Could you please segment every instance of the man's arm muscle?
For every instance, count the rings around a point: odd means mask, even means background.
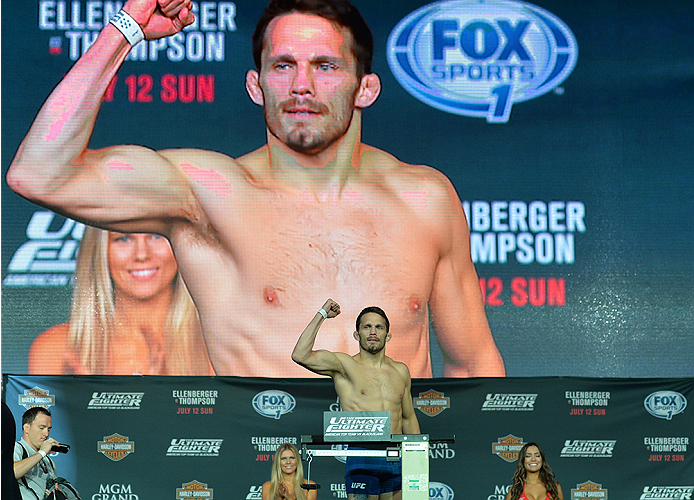
[[[446,180],[446,197],[442,203],[443,231],[447,235],[436,270],[430,304],[436,334],[444,359],[444,377],[505,376],[505,371],[502,358],[493,340],[486,316],[483,300],[477,275],[470,254],[469,230],[460,201],[450,181]]]
[[[151,220],[161,216],[162,212],[190,200],[191,196],[185,178],[177,168],[163,157],[150,149],[133,146],[122,146],[93,151],[87,148],[104,92],[130,50],[130,45],[113,25],[107,24],[91,48],[78,61],[46,100],[18,151],[8,171],[7,182],[14,191],[32,201],[77,219],[106,225],[117,220],[112,218],[135,220]],[[144,28],[146,36],[153,38],[172,34],[183,27],[180,21],[175,22],[156,9],[156,0],[132,0],[124,7]],[[136,227],[143,231],[162,232],[163,227]],[[192,18],[186,17],[185,23],[192,22]],[[135,229],[121,226],[120,230]],[[123,117],[124,127],[128,117]]]
[[[325,319],[334,317],[339,314],[339,306],[329,298],[322,308],[327,313],[327,318],[324,318],[320,313],[316,313],[314,317],[302,333],[297,342],[292,353],[292,360],[297,363],[314,372],[319,374],[333,377],[338,374],[345,375],[345,371],[341,359],[350,357],[343,353],[335,353],[325,350],[314,350],[315,340],[320,327]]]

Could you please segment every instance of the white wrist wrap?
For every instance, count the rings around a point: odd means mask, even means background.
[[[322,308],[317,312],[319,313],[324,317],[322,318],[327,319],[328,315],[326,311]]]
[[[46,452],[42,450],[38,450],[38,453],[42,455],[42,459],[46,457]]]
[[[131,46],[134,46],[144,39],[144,34],[138,23],[126,12],[124,10],[120,10],[117,14],[112,17],[109,22],[117,28],[124,36]]]

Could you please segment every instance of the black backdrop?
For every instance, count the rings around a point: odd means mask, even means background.
[[[694,67],[692,57],[694,14],[690,1],[544,0],[535,4],[558,18],[576,37],[575,68],[550,93],[513,105],[508,122],[491,124],[482,118],[445,113],[414,98],[397,81],[387,61],[387,38],[402,19],[425,4],[417,1],[369,2],[355,0],[376,38],[375,70],[383,79],[384,93],[364,117],[364,140],[390,152],[406,162],[430,164],[450,176],[463,202],[471,206],[470,223],[475,241],[517,241],[519,230],[485,226],[484,207],[506,213],[510,203],[584,207],[583,229],[545,231],[545,237],[573,238],[572,251],[558,259],[551,253],[530,259],[480,246],[474,258],[488,298],[487,315],[510,376],[670,377],[693,376],[694,274],[690,257],[694,233],[694,138],[691,122],[694,111]],[[243,74],[252,66],[249,37],[265,2],[257,0],[200,3],[209,20],[186,33],[186,52],[154,50],[143,60],[125,62],[111,100],[103,105],[91,146],[138,142],[156,148],[187,146],[214,149],[236,157],[264,143],[262,112],[244,95]],[[44,329],[68,319],[71,267],[79,229],[57,217],[49,227],[29,225],[45,212],[11,193],[2,185],[2,371],[24,374],[29,345]],[[3,3],[2,30],[2,167],[4,172],[42,102],[97,29],[87,23],[87,10],[102,12],[119,7],[118,2],[33,0]],[[163,75],[188,75],[203,84],[200,96],[173,95]],[[232,130],[223,128],[228,116],[244,116],[245,126]],[[140,93],[139,77],[154,83],[147,102]],[[440,355],[434,346],[434,375],[441,375]],[[443,7],[453,10],[458,3],[448,2]],[[525,47],[542,45],[527,39]]]
[[[331,380],[301,379],[249,379],[229,377],[11,376],[4,378],[6,400],[17,420],[31,404],[48,404],[53,416],[53,437],[73,446],[68,454],[54,457],[59,474],[75,482],[84,500],[181,498],[176,491],[195,481],[210,499],[260,499],[259,488],[269,478],[271,457],[278,444],[287,440],[299,443],[301,435],[321,434],[323,412],[339,409]],[[422,431],[434,439],[455,437],[455,443],[435,445],[430,451],[430,498],[435,500],[470,499],[503,500],[510,484],[520,446],[533,440],[541,444],[568,500],[587,498],[622,500],[688,499],[694,493],[693,412],[686,405],[694,400],[694,379],[616,379],[568,377],[512,378],[491,379],[421,379],[413,381],[413,398]],[[311,478],[320,484],[319,498],[344,498],[344,465],[331,457],[316,457],[311,465]]]

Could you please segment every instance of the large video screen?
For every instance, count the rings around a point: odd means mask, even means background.
[[[301,332],[329,297],[340,303],[342,315],[325,321],[315,346],[355,354],[354,321],[362,307],[382,306],[392,323],[385,354],[408,364],[413,377],[522,376],[674,377],[694,375],[694,269],[688,257],[694,248],[694,76],[692,58],[694,11],[688,1],[653,2],[468,0],[373,2],[354,0],[374,36],[373,72],[380,77],[381,95],[361,112],[361,163],[342,177],[268,161],[266,115],[246,90],[247,71],[255,68],[250,41],[265,0],[195,2],[196,22],[174,37],[144,41],[134,47],[105,92],[88,148],[137,145],[137,155],[166,150],[166,158],[185,158],[183,170],[197,193],[224,201],[204,204],[211,232],[187,235],[181,225],[164,239],[155,223],[151,233],[108,232],[32,203],[2,184],[2,371],[6,373],[149,374],[308,377],[314,374],[291,361],[291,351]],[[2,168],[5,175],[43,103],[122,4],[96,0],[32,0],[2,5]],[[177,179],[149,164],[148,182],[129,191],[80,189],[86,205],[103,203],[105,221],[132,221],[140,215],[139,194],[153,213],[175,203]],[[471,267],[464,264],[470,256],[490,330],[469,305],[480,296],[469,288]],[[113,168],[113,183],[126,186],[127,168]],[[205,163],[226,164],[222,177]]]

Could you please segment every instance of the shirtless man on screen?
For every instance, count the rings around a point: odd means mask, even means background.
[[[468,228],[458,196],[448,178],[430,167],[409,165],[361,141],[362,110],[374,103],[381,90],[379,77],[370,72],[374,40],[357,10],[344,0],[298,0],[269,3],[253,35],[256,69],[247,72],[246,87],[251,100],[264,108],[268,144],[237,159],[212,151],[193,149],[152,150],[143,146],[125,145],[93,150],[87,147],[104,93],[138,37],[127,31],[139,26],[148,40],[173,35],[194,21],[190,0],[128,0],[124,6],[126,27],[106,24],[92,47],[81,57],[46,100],[12,162],[6,178],[11,188],[23,197],[73,219],[114,231],[159,233],[170,240],[183,277],[198,308],[209,356],[217,375],[299,377],[307,374],[287,356],[295,341],[276,332],[301,331],[301,317],[326,295],[340,296],[347,304],[379,303],[393,314],[396,336],[388,350],[394,360],[406,360],[414,377],[430,377],[429,314],[444,357],[444,376],[504,376],[504,365],[489,330],[477,276],[470,257]],[[338,318],[327,325],[317,347],[343,352],[349,348],[348,321]]]

